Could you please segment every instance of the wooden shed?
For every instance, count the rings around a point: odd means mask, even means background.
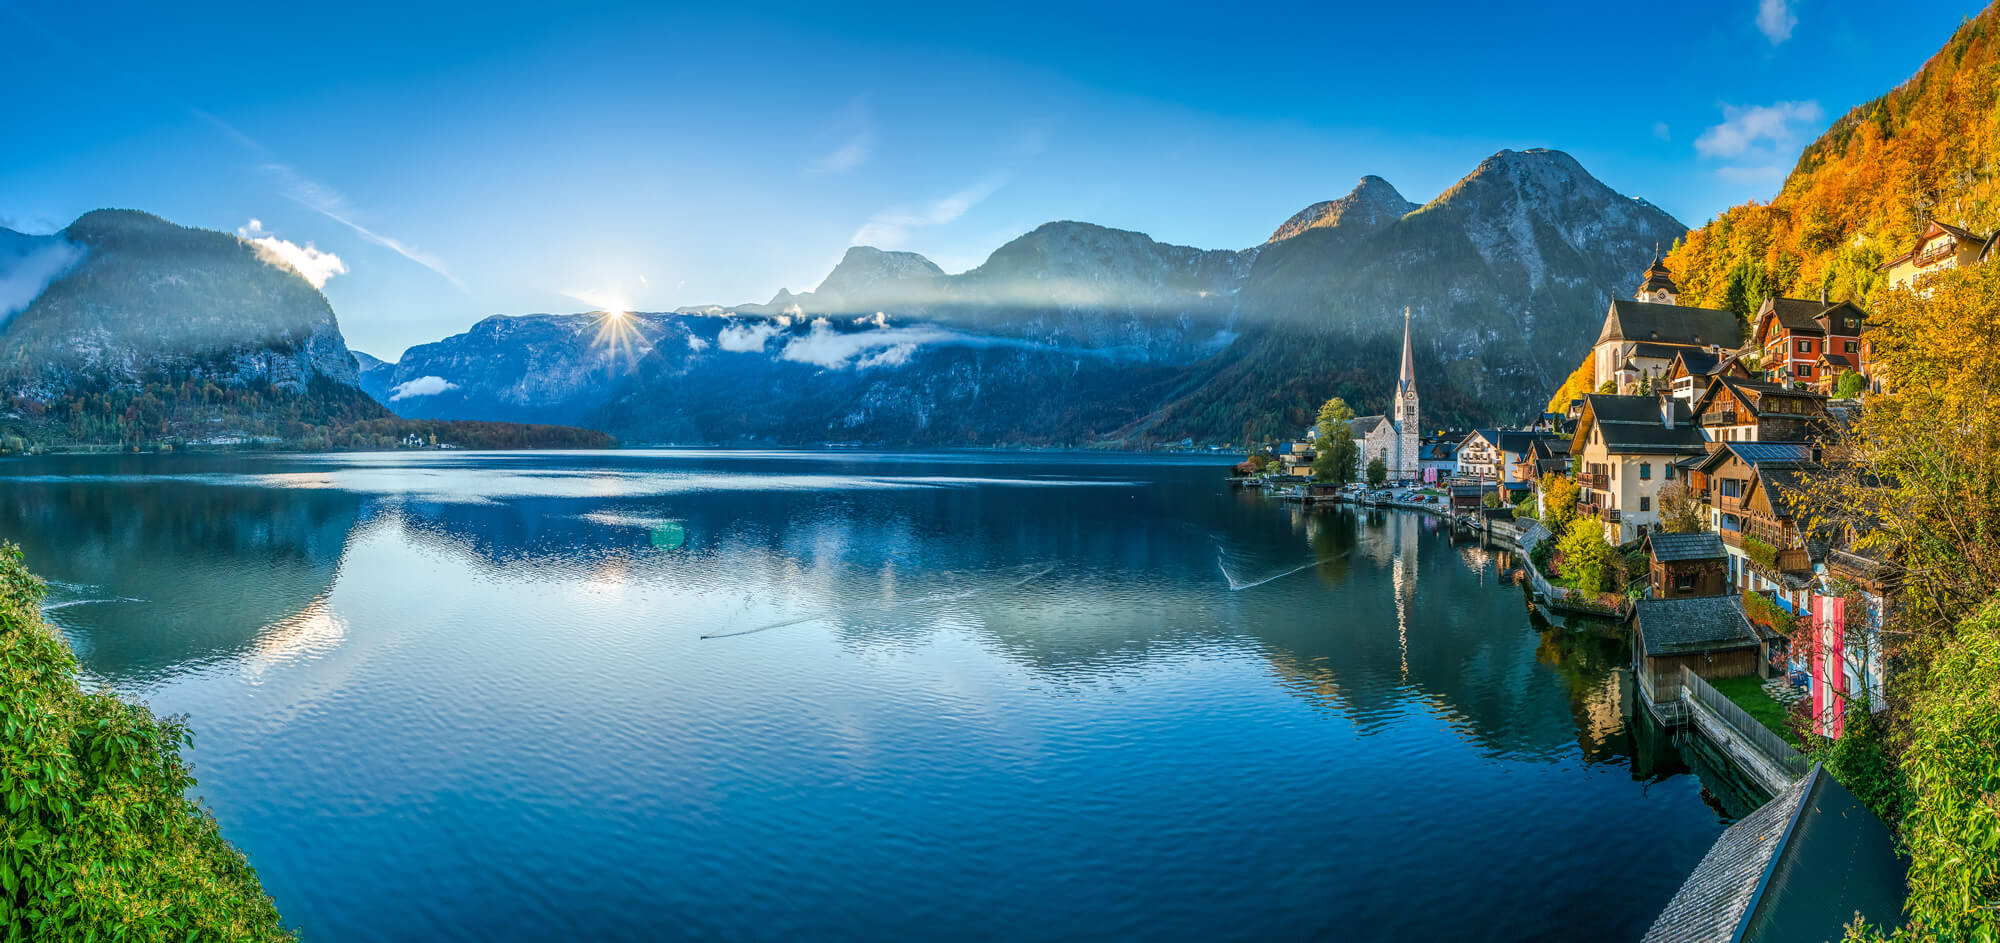
[[[1705,680],[1758,675],[1763,642],[1743,612],[1741,599],[1734,596],[1689,596],[1676,598],[1648,598],[1639,600],[1635,609],[1634,647],[1638,670],[1668,686],[1679,687],[1678,667],[1685,666]]]
[[[1652,596],[1660,598],[1675,598],[1699,596],[1719,596],[1728,593],[1726,549],[1720,536],[1712,532],[1672,533],[1656,531],[1647,536]]]

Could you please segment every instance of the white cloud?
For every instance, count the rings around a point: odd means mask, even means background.
[[[1756,22],[1757,27],[1774,46],[1782,43],[1788,39],[1797,23],[1797,18],[1789,8],[1787,0],[1759,0]]]
[[[83,248],[62,239],[55,239],[13,258],[0,256],[0,324],[26,309],[55,280],[70,269],[84,254]]]
[[[780,359],[812,364],[829,369],[839,369],[851,365],[861,368],[899,365],[907,361],[920,345],[926,344],[969,341],[970,337],[937,327],[886,328],[847,333],[834,330],[824,318],[814,320],[806,336],[793,338],[779,353]]]
[[[780,326],[771,322],[759,322],[751,324],[739,324],[733,323],[724,327],[719,333],[717,341],[722,350],[741,353],[762,352],[770,338],[779,332]]]
[[[1652,130],[1653,136],[1662,141],[1666,141],[1670,140],[1671,136],[1670,128],[1666,122],[1661,121],[1654,124]]]
[[[687,339],[687,344],[692,352],[698,353],[704,350],[710,345],[708,341],[698,336],[690,335]]]
[[[1704,157],[1738,158],[1760,151],[1795,151],[1807,132],[1823,119],[1824,113],[1816,101],[1798,102],[1780,102],[1766,106],[1723,106],[1724,121],[1704,131],[1695,141],[1695,149]]]
[[[457,384],[452,383],[441,377],[432,375],[410,380],[391,389],[390,401],[402,400],[406,398],[435,395],[458,388]]]
[[[956,220],[1007,183],[1008,175],[1003,173],[991,176],[919,209],[897,208],[878,213],[867,221],[850,240],[852,244],[891,248],[901,246],[907,238],[910,229],[945,224]]]
[[[807,173],[815,175],[840,173],[851,170],[865,163],[871,154],[875,143],[875,131],[866,98],[857,96],[833,116],[826,136],[839,138],[839,143],[830,151],[808,162],[805,169]]]
[[[263,228],[259,219],[251,218],[246,225],[237,229],[238,237],[255,247],[259,255],[268,263],[290,268],[302,276],[316,288],[323,288],[326,282],[335,275],[348,273],[348,266],[334,253],[318,250],[310,241],[303,247],[277,237]]]
[[[838,173],[853,169],[864,163],[871,153],[874,141],[873,132],[865,132],[854,136],[829,153],[808,163],[808,172],[815,174]]]

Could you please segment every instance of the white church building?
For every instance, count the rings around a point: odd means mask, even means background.
[[[1351,430],[1357,449],[1356,480],[1366,481],[1367,464],[1379,457],[1385,462],[1390,482],[1419,480],[1420,474],[1418,394],[1415,387],[1410,332],[1410,310],[1406,308],[1401,370],[1389,416],[1377,415],[1359,417],[1352,421]]]

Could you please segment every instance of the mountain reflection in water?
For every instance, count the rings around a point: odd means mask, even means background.
[[[1225,488],[1223,464],[1098,455],[650,452],[492,455],[424,452],[362,455],[48,457],[0,463],[0,529],[52,583],[49,615],[78,647],[87,674],[193,718],[200,790],[291,919],[315,939],[483,939],[959,935],[1196,937],[1499,938],[1637,936],[1725,822],[1668,738],[1635,718],[1622,637],[1610,626],[1550,626],[1531,610],[1508,556],[1454,541],[1439,521],[1403,512],[1305,511]]]

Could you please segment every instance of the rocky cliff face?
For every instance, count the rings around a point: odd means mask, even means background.
[[[1612,191],[1559,151],[1502,151],[1427,205],[1412,204],[1381,178],[1367,177],[1347,196],[1307,207],[1252,250],[1208,250],[1159,243],[1143,234],[1076,222],[1051,222],[1004,245],[976,269],[950,276],[917,254],[855,247],[812,293],[781,292],[769,304],[695,308],[642,317],[646,352],[617,366],[586,342],[591,315],[488,320],[467,334],[413,350],[386,375],[376,394],[406,414],[582,422],[634,441],[809,443],[854,440],[893,444],[1235,442],[1298,432],[1327,395],[1342,395],[1361,412],[1382,411],[1397,370],[1403,307],[1412,308],[1426,428],[1513,420],[1532,414],[1583,352],[1610,298],[1628,294],[1657,244],[1669,244],[1686,229],[1659,209]],[[394,398],[396,387],[428,378],[435,393]]]

